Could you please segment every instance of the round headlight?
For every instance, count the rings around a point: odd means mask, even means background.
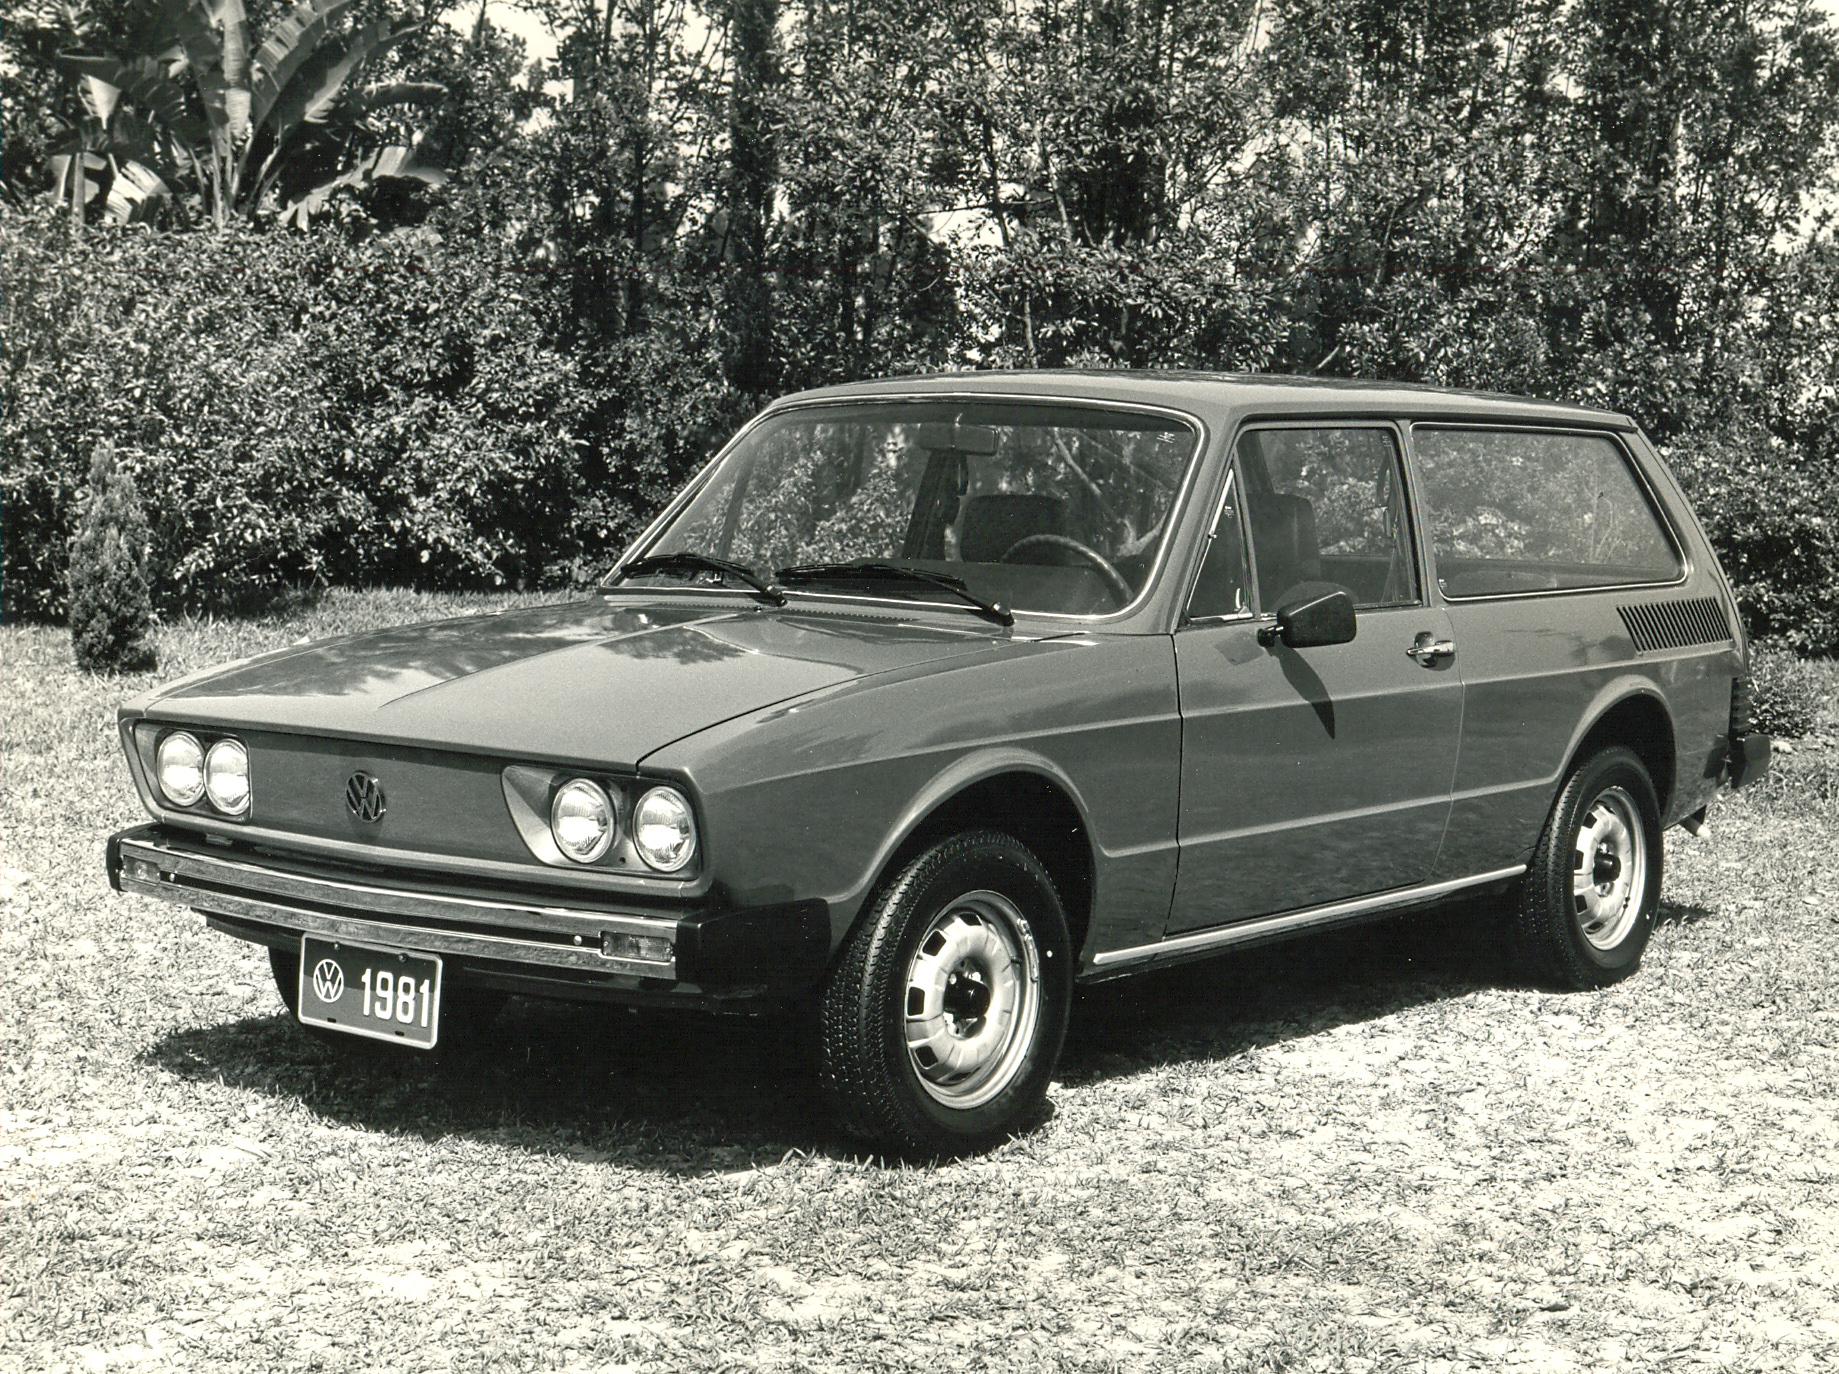
[[[183,807],[194,805],[202,798],[205,788],[205,763],[204,752],[197,738],[189,733],[181,731],[167,735],[159,744],[156,757],[156,768],[159,787],[168,802]]]
[[[616,815],[606,792],[599,785],[584,779],[575,779],[563,785],[556,793],[551,805],[551,832],[558,847],[568,858],[581,863],[590,863],[605,855],[616,837]]]
[[[206,755],[204,772],[206,790],[213,805],[221,811],[232,816],[241,814],[249,808],[250,800],[249,764],[246,749],[238,740],[222,739],[213,744]]]
[[[687,800],[674,788],[658,787],[646,793],[634,810],[632,820],[632,837],[635,848],[646,863],[658,871],[673,872],[684,867],[694,854],[696,839],[694,820]]]

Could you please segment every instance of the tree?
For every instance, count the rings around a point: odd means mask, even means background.
[[[69,566],[69,612],[74,655],[79,668],[90,673],[151,670],[156,664],[151,642],[152,608],[147,570],[151,538],[134,480],[117,467],[113,447],[105,443],[95,451],[89,476],[87,500],[78,533],[71,542]]]
[[[392,180],[439,184],[445,174],[417,162],[412,137],[387,113],[401,107],[437,105],[446,92],[434,82],[391,81],[359,87],[354,78],[369,63],[420,26],[383,18],[334,27],[351,0],[303,0],[256,45],[242,0],[162,0],[149,23],[134,32],[138,50],[125,53],[72,50],[58,54],[58,65],[80,79],[86,113],[55,148],[65,159],[59,186],[75,203],[93,201],[115,180],[125,180],[139,195],[108,196],[105,214],[118,219],[137,213],[165,190],[148,182],[145,165],[116,157],[117,144],[131,153],[156,144],[169,175],[188,174],[213,220],[220,226],[234,216],[252,220],[273,205],[284,220],[304,225],[338,189]],[[107,170],[115,177],[89,190],[88,173]]]

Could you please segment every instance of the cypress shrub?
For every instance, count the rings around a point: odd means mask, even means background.
[[[156,666],[151,640],[152,606],[146,569],[151,539],[146,517],[132,476],[118,469],[112,445],[105,443],[96,448],[91,465],[86,502],[79,529],[70,543],[68,569],[68,604],[74,655],[78,667],[89,673],[146,671]]]

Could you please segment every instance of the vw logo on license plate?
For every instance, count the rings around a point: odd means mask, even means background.
[[[350,814],[358,820],[369,823],[378,823],[386,812],[386,801],[384,791],[379,779],[363,771],[357,771],[349,778],[345,792],[345,803]]]
[[[342,996],[346,984],[342,968],[337,961],[329,958],[320,960],[313,971],[313,986],[316,995],[321,1002],[334,1003]]]

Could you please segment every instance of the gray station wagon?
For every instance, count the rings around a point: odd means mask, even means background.
[[[1528,975],[1561,988],[1599,988],[1637,967],[1658,906],[1664,827],[1701,824],[1716,790],[1764,771],[1770,742],[1746,727],[1746,647],[1731,591],[1678,485],[1635,426],[1619,414],[1507,397],[1247,376],[1054,372],[939,376],[838,387],[787,398],[758,416],[681,492],[586,600],[301,645],[190,677],[125,705],[120,738],[151,823],[113,836],[106,861],[117,888],[194,907],[214,929],[267,946],[282,999],[315,1034],[428,1048],[478,1030],[510,994],[743,1011],[791,1002],[817,1021],[823,1086],[848,1131],[904,1152],[951,1152],[998,1141],[1038,1113],[1063,1039],[1074,985],[1451,899],[1510,894],[1471,909],[1504,925]]]

